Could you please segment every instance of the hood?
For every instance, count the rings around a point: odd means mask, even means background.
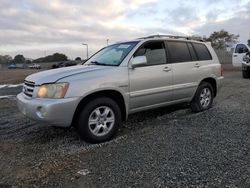
[[[97,66],[93,65],[93,66],[80,65],[76,65],[76,66],[67,67],[63,68],[53,69],[33,74],[27,77],[26,78],[25,80],[33,82],[35,82],[36,85],[40,85],[46,83],[51,83],[56,82],[61,79],[67,77],[78,74],[90,72],[107,68],[108,67],[102,66]]]

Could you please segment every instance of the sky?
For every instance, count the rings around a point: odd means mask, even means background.
[[[84,59],[86,58],[86,46],[82,45],[84,43],[88,44],[89,54],[92,54],[107,44],[107,38],[109,44],[154,34],[193,35],[208,36],[213,32],[223,29],[231,33],[240,35],[239,41],[246,43],[250,36],[250,0],[187,0],[183,1],[179,0],[172,1],[166,0],[0,0],[0,55],[10,55],[13,57],[18,54],[22,54],[27,58],[33,59],[58,52],[66,54],[70,59],[74,59],[79,56]]]

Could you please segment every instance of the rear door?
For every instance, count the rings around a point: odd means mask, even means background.
[[[247,45],[243,44],[237,44],[234,50],[233,55],[232,62],[233,60],[233,66],[236,67],[241,67],[242,65],[242,61],[244,56],[248,51],[249,53],[249,47],[248,49]]]
[[[210,62],[212,58],[207,48],[204,44],[200,43],[196,43],[177,41],[169,41],[167,42],[169,57],[170,55],[170,62],[172,63],[173,73],[173,99],[177,101],[181,100],[185,101],[191,99],[199,83],[204,77],[206,71],[206,67]]]
[[[135,111],[142,108],[148,108],[166,103],[172,100],[172,69],[170,64],[167,64],[167,58],[166,54],[165,45],[163,41],[151,41],[145,43],[135,52],[134,57],[139,56],[146,56],[147,62],[147,66],[137,67],[129,70],[130,90],[130,110]]]

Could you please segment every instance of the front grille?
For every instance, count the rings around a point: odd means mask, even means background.
[[[23,92],[26,96],[31,97],[33,96],[34,86],[35,88],[35,83],[33,82],[24,80],[23,88]]]

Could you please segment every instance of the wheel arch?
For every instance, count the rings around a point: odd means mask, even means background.
[[[83,98],[81,100],[78,104],[76,110],[75,110],[71,125],[74,126],[79,118],[80,112],[85,105],[90,101],[96,98],[101,97],[106,97],[110,98],[115,101],[118,105],[121,111],[122,119],[124,122],[127,118],[127,112],[125,102],[125,100],[123,96],[119,91],[113,90],[100,90],[102,91],[97,91],[93,93],[89,94]]]
[[[217,95],[217,86],[216,79],[211,77],[207,77],[209,78],[206,78],[200,81],[199,85],[200,85],[204,82],[206,82],[210,84],[211,84],[211,85],[213,89],[213,94],[215,98]]]

